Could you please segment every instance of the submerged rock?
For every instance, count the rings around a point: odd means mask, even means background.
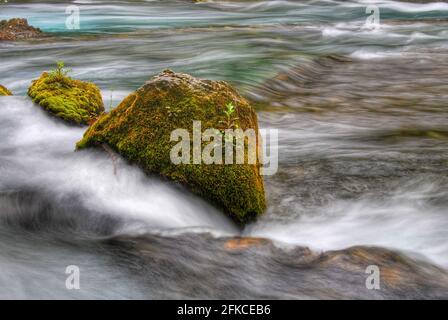
[[[5,87],[1,85],[0,86],[0,96],[8,96],[13,95],[11,91],[10,91]]]
[[[226,128],[235,127],[245,130],[251,129],[258,134],[258,124],[256,114],[247,101],[243,98],[229,85],[222,81],[199,80],[188,75],[176,73],[166,70],[124,99],[119,106],[109,113],[102,116],[91,126],[77,145],[77,149],[106,144],[131,162],[139,165],[148,173],[155,173],[182,184],[195,193],[215,203],[239,223],[244,223],[261,214],[265,208],[265,199],[263,179],[260,174],[260,163],[258,157],[258,147],[260,140],[256,140],[256,161],[251,164],[247,160],[240,164],[232,164],[216,162],[207,165],[202,161],[195,164],[189,161],[175,164],[170,156],[173,147],[179,143],[171,141],[171,133],[177,129],[185,129],[188,137],[194,136],[193,121],[200,121],[202,133],[207,129],[218,131],[218,135],[223,134],[223,124]],[[204,149],[210,142],[199,141],[199,148]],[[244,154],[248,155],[248,144],[244,141]],[[223,146],[219,145],[219,151],[223,152]],[[229,113],[234,113],[229,121]],[[186,145],[190,147],[190,140]]]
[[[60,76],[44,72],[39,79],[33,81],[32,84],[28,90],[28,94],[34,102],[38,104],[56,116],[71,123],[78,124],[87,124],[93,121],[104,111],[104,106],[101,94],[99,89],[95,84],[72,79],[66,76]]]
[[[33,27],[29,25],[26,19],[16,18],[12,18],[14,19],[0,21],[0,40],[10,41],[14,41],[18,40],[36,38],[40,37],[43,35],[42,31],[38,28]]]
[[[318,252],[302,246],[296,246],[261,238],[219,237],[202,233],[187,233],[175,236],[146,235],[137,237],[119,236],[108,241],[116,253],[122,251],[127,259],[124,263],[147,285],[156,288],[161,297],[174,296],[181,299],[336,299],[448,299],[448,272],[444,268],[436,266],[420,258],[406,256],[402,253],[384,248],[360,246],[334,251]],[[150,276],[155,270],[162,270],[156,282]],[[188,279],[201,279],[193,283]],[[380,289],[371,286],[378,284]],[[378,267],[374,272],[372,267]],[[374,275],[378,271],[378,278]]]

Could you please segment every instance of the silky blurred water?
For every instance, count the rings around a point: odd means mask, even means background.
[[[200,286],[192,295],[190,285],[171,274],[162,274],[163,263],[200,270],[223,267],[225,253],[211,244],[223,237],[239,235],[272,239],[278,247],[307,246],[316,251],[343,249],[356,245],[375,245],[447,268],[448,258],[448,2],[415,3],[395,1],[359,1],[214,1],[199,3],[187,1],[14,1],[0,5],[0,19],[23,17],[50,35],[45,39],[0,43],[0,83],[12,90],[18,97],[0,97],[0,202],[1,284],[9,290],[0,292],[0,297],[144,298],[223,297],[210,276],[201,280],[185,279]],[[63,60],[72,70],[73,77],[94,82],[101,88],[107,109],[113,107],[152,76],[167,68],[202,78],[227,80],[252,102],[257,111],[261,127],[279,129],[279,172],[265,178],[268,207],[266,214],[242,230],[205,202],[154,177],[146,177],[138,169],[121,161],[116,176],[108,156],[96,151],[72,152],[85,129],[71,127],[50,118],[25,97],[30,81],[52,67],[56,60]],[[275,298],[328,297],[321,282],[318,290],[310,282],[296,288],[286,277],[277,280],[283,287],[259,280],[272,277],[277,270],[269,264],[257,263],[256,254],[250,267],[237,264],[231,274],[222,273],[221,285],[228,286],[239,279],[241,286],[230,292],[234,298],[264,298],[262,288],[269,287]],[[142,235],[169,236],[177,245],[162,244],[150,264],[155,270],[145,271],[145,285],[122,266],[130,262],[144,269],[142,262],[117,255],[101,243],[102,238]],[[81,264],[88,271],[89,287],[78,294],[64,290],[64,265]],[[80,7],[80,30],[67,30],[65,8],[70,4]],[[366,27],[366,7],[373,3],[379,7],[381,20],[378,29]],[[193,266],[182,257],[194,251],[199,255]],[[199,235],[200,240],[185,240],[183,234]],[[160,289],[160,284],[170,277],[178,279]],[[333,289],[343,297],[348,293],[336,285]],[[45,292],[37,290],[33,284],[45,284]],[[107,279],[117,279],[115,288]]]

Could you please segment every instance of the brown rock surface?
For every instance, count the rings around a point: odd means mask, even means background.
[[[13,41],[25,39],[37,38],[43,35],[42,31],[38,28],[33,27],[29,25],[26,19],[16,18],[12,18],[14,19],[0,21],[0,41]]]

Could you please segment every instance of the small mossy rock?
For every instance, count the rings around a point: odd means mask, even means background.
[[[179,142],[170,141],[171,132],[176,129],[187,129],[192,138],[193,121],[201,121],[202,132],[209,128],[219,128],[225,115],[226,106],[230,101],[235,107],[235,115],[238,119],[238,127],[244,130],[251,128],[258,134],[258,124],[256,114],[247,101],[243,98],[229,85],[222,81],[199,80],[191,76],[166,70],[127,97],[112,112],[102,115],[86,132],[82,140],[77,143],[77,149],[106,144],[132,163],[136,163],[148,173],[155,173],[182,184],[195,193],[211,201],[221,208],[236,221],[241,224],[253,219],[265,210],[265,197],[263,180],[260,174],[260,163],[248,164],[246,160],[243,164],[172,164],[170,157],[170,149]]]
[[[74,124],[88,124],[95,120],[100,114],[104,112],[104,106],[100,90],[95,84],[72,79],[68,77],[61,79],[56,79],[49,74],[44,72],[39,79],[33,81],[28,90],[28,94],[34,102],[38,104],[55,116]]]
[[[0,96],[9,96],[13,95],[11,91],[10,91],[5,87],[1,85],[0,86]]]

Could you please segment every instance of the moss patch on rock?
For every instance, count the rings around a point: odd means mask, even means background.
[[[74,124],[88,124],[94,121],[104,110],[104,106],[101,94],[99,89],[95,84],[72,79],[66,76],[61,77],[57,77],[49,73],[44,72],[39,79],[33,81],[28,90],[28,94],[34,102],[38,104],[55,116]]]
[[[2,85],[0,85],[0,96],[9,96],[13,95],[11,91],[10,91],[5,87]]]
[[[242,164],[173,164],[170,157],[171,148],[178,143],[170,140],[171,132],[179,128],[186,129],[192,137],[192,121],[201,121],[202,130],[220,128],[226,119],[226,107],[230,103],[235,107],[234,114],[238,127],[244,130],[251,128],[258,134],[257,116],[247,101],[243,98],[229,85],[222,81],[199,80],[188,75],[176,73],[166,70],[127,97],[111,112],[103,115],[87,130],[82,140],[77,143],[78,149],[106,144],[132,163],[136,163],[148,173],[155,173],[182,184],[195,193],[211,201],[221,208],[239,223],[245,223],[259,215],[265,210],[265,197],[263,180],[260,174],[260,163],[250,164],[246,161]],[[244,144],[246,155],[248,146]]]

